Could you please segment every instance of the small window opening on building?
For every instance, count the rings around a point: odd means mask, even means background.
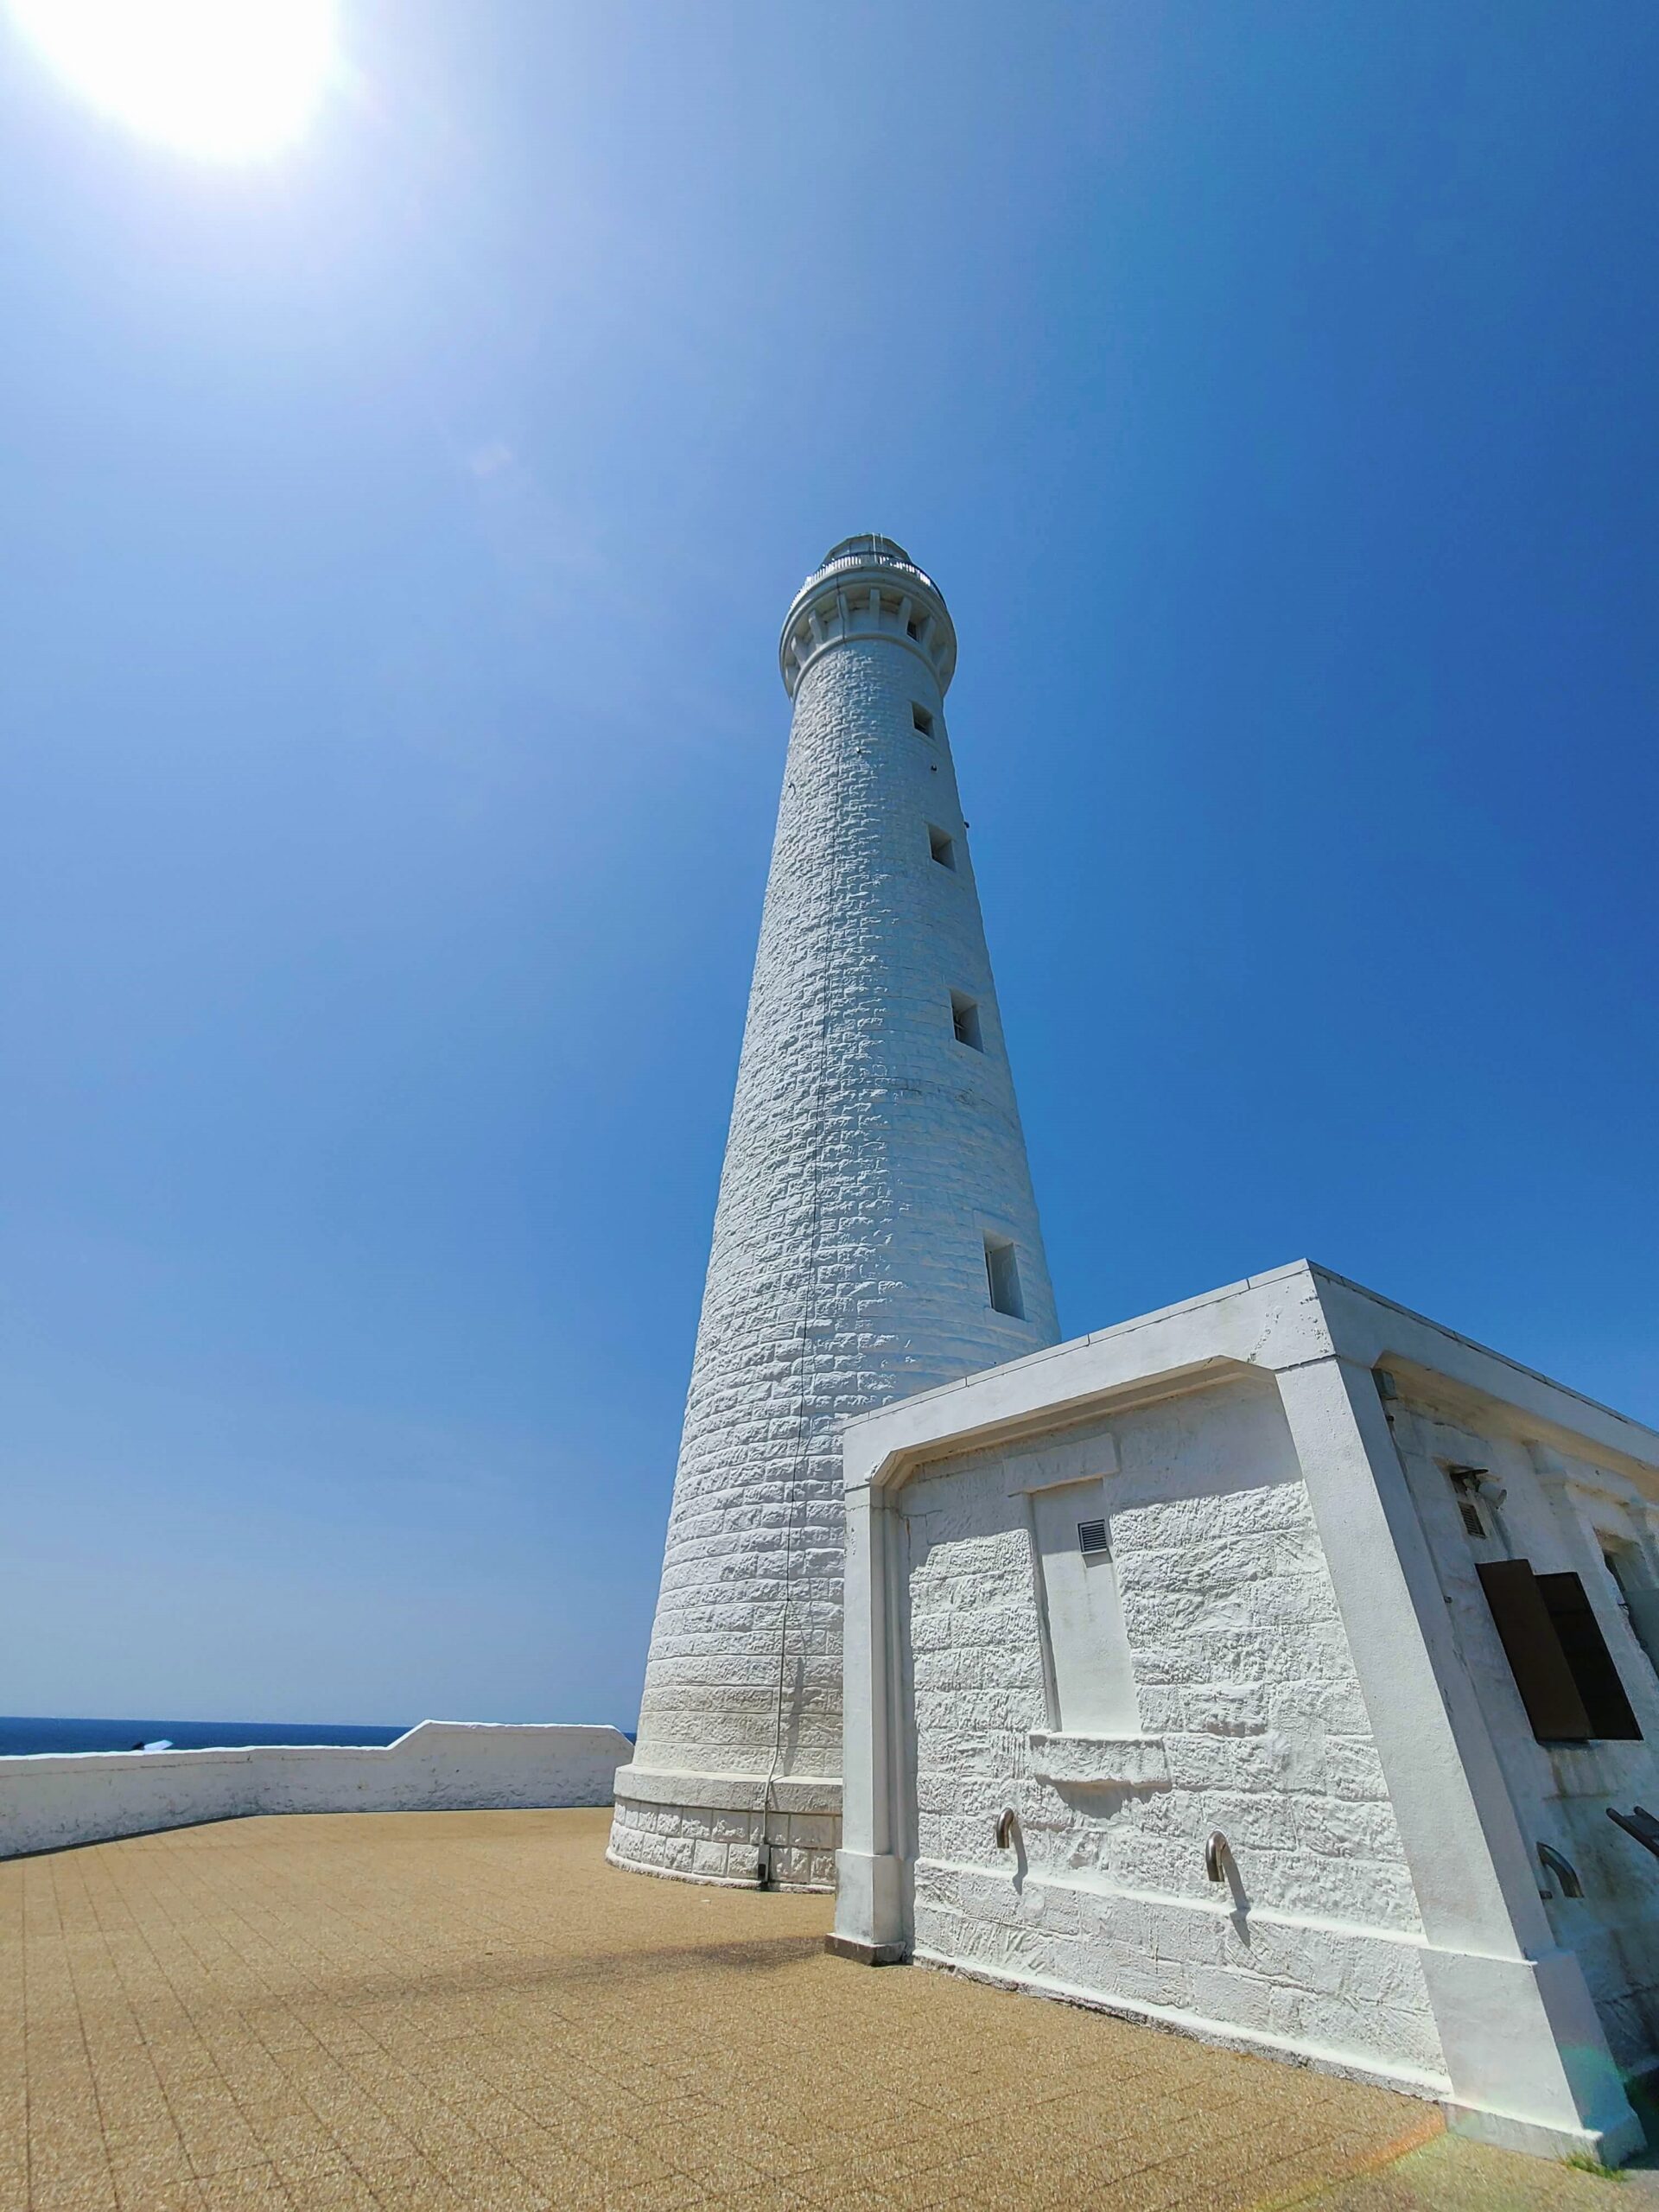
[[[1465,1530],[1472,1537],[1484,1538],[1488,1533],[1482,1517],[1478,1501],[1481,1479],[1487,1470],[1471,1466],[1453,1465],[1446,1468],[1448,1478],[1457,1498]]]
[[[961,992],[951,991],[950,997],[954,1035],[957,1042],[982,1052],[983,1045],[979,1007],[976,1001]]]
[[[1601,1548],[1604,1562],[1635,1637],[1651,1665],[1659,1670],[1659,1588],[1653,1587],[1643,1554],[1637,1547],[1615,1538],[1601,1537]]]
[[[1575,1572],[1535,1575],[1525,1559],[1482,1563],[1477,1570],[1535,1735],[1542,1743],[1641,1739],[1641,1732],[1580,1579]]]
[[[919,703],[912,702],[912,720],[915,729],[925,737],[931,738],[934,734],[935,722],[932,714]]]
[[[912,617],[906,622],[906,635],[912,640],[919,640],[921,625],[918,618]]]
[[[942,866],[954,871],[956,868],[955,841],[949,833],[930,823],[927,830],[931,859]]]
[[[1079,1549],[1085,1558],[1101,1556],[1109,1553],[1106,1520],[1100,1518],[1077,1523],[1077,1537]]]
[[[1025,1318],[1014,1246],[1011,1241],[987,1234],[984,1238],[985,1259],[990,1303],[994,1310],[1014,1318]]]

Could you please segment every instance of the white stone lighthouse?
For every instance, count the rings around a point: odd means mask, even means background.
[[[957,638],[939,588],[891,539],[867,535],[837,543],[794,598],[783,626],[779,664],[794,715],[688,1402],[634,1761],[618,1774],[610,1857],[619,1865],[709,1881],[831,1887],[841,1797],[842,1427],[847,1416],[1054,1343],[1055,1312],[944,719]]]

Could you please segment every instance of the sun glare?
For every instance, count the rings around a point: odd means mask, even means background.
[[[337,57],[335,0],[9,0],[14,19],[40,51],[87,99],[139,132],[206,159],[251,160],[276,150],[301,134],[327,86]]]

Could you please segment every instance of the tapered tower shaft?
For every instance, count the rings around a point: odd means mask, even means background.
[[[610,1856],[619,1864],[711,1880],[829,1887],[839,1827],[842,1513],[839,1440],[846,1415],[1056,1342],[1054,1308],[944,716],[957,639],[938,588],[890,539],[866,537],[838,544],[795,597],[784,627],[779,662],[793,709],[788,756],[721,1187],[633,1764],[620,1772]]]

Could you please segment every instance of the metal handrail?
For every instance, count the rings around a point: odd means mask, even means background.
[[[912,575],[941,598],[943,594],[938,584],[913,562],[873,550],[868,553],[843,556],[825,563],[809,575],[800,588],[804,591],[822,579],[839,571],[853,568],[866,568],[873,565]]]

